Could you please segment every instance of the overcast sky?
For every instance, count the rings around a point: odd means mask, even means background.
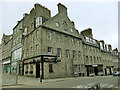
[[[70,20],[75,22],[75,26],[79,31],[79,32],[83,30],[84,29],[89,27],[93,29],[93,37],[98,40],[104,40],[106,44],[111,44],[113,48],[113,49],[117,47],[118,47],[118,2],[116,1],[112,1],[112,0],[105,2],[98,2],[94,1],[90,2],[90,1],[83,2],[82,0],[78,1],[74,1],[76,0],[70,2],[62,1],[63,0],[58,1],[58,0],[53,2],[53,1],[51,2],[47,0],[46,2],[41,2],[41,0],[29,0],[29,2],[25,2],[23,1],[19,2],[15,2],[14,0],[12,2],[8,2],[7,0],[0,2],[0,10],[2,14],[0,14],[0,38],[2,38],[2,35],[3,33],[8,34],[12,34],[13,32],[13,28],[16,24],[17,21],[22,19],[24,13],[29,13],[29,12],[33,7],[36,2],[40,3],[41,4],[51,10],[51,12],[52,16],[53,16],[58,13],[58,11],[57,4],[60,2],[65,5],[68,9],[68,15],[70,19]]]

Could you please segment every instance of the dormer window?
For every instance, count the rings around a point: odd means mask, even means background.
[[[56,22],[56,27],[59,27],[59,22]]]
[[[36,27],[37,27],[42,24],[42,17],[37,17],[36,20]]]

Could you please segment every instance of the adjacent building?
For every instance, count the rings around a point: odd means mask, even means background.
[[[2,59],[4,70],[4,72],[8,73],[9,72],[14,73],[12,74],[17,73],[21,75],[38,77],[47,78],[71,77],[76,76],[82,76],[107,75],[111,75],[113,71],[113,69],[118,67],[118,50],[116,49],[112,50],[112,46],[109,44],[105,44],[103,40],[97,40],[93,38],[92,29],[88,28],[84,30],[79,33],[77,29],[75,27],[74,22],[70,20],[67,13],[67,9],[63,4],[59,3],[58,6],[58,12],[55,16],[51,17],[51,11],[47,8],[37,3],[36,3],[29,13],[25,13],[22,18],[13,29],[13,34],[9,36],[5,35],[3,35],[2,42],[2,46],[3,50],[2,52],[3,56]],[[10,47],[9,50],[9,55],[8,53],[7,48]],[[7,38],[9,37],[9,41]]]
[[[3,72],[6,73],[10,73],[11,59],[11,53],[12,45],[12,41],[13,37],[12,39],[12,33],[11,35],[7,35],[3,34],[1,45],[2,47],[2,62],[3,66],[2,69],[3,67]]]

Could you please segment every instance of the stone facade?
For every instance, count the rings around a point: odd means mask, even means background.
[[[13,29],[13,33],[11,41],[12,43],[10,47],[11,47],[10,53],[11,59],[11,67],[14,67],[15,74],[16,72],[16,66],[18,70],[18,74],[22,75],[38,77],[49,78],[67,77],[80,76],[106,75],[111,74],[112,74],[113,69],[119,67],[117,66],[118,62],[118,49],[112,50],[111,45],[105,45],[103,40],[99,41],[93,38],[92,29],[90,28],[84,30],[79,33],[77,29],[76,29],[73,21],[71,21],[67,15],[67,8],[59,2],[58,7],[58,12],[55,16],[51,17],[51,13],[50,10],[43,6],[37,3],[34,6],[31,10],[29,14],[25,13],[23,17],[17,24]],[[4,47],[8,47],[7,44],[2,44],[3,52],[3,56],[2,60],[4,61],[4,58],[6,50]],[[50,62],[41,62],[46,59]],[[3,42],[5,40],[3,39],[2,39]],[[4,38],[4,34],[3,37]]]
[[[7,35],[3,34],[1,46],[2,46],[2,60],[3,68],[3,72],[10,73],[11,57],[11,53],[12,45],[12,35]]]

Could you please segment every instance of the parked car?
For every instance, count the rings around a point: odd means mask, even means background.
[[[115,71],[117,72],[113,72],[113,76],[120,76],[120,71]]]

